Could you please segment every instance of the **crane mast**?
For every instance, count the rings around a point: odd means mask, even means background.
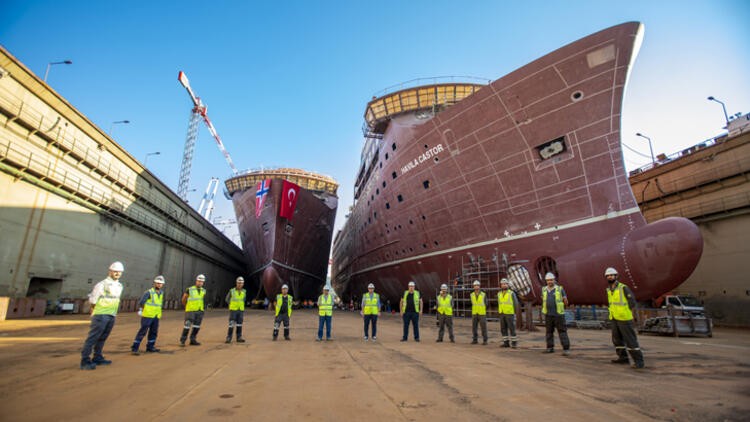
[[[194,147],[197,139],[198,127],[198,121],[202,119],[216,142],[219,149],[232,170],[232,174],[236,175],[238,172],[230,156],[207,114],[207,107],[194,93],[184,72],[180,71],[178,75],[178,79],[190,96],[193,104],[182,160],[177,193],[180,198],[186,201],[189,187],[190,176],[192,165]]]

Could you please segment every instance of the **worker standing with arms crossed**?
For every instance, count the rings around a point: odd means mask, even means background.
[[[447,293],[448,286],[446,284],[442,284],[440,288],[440,293],[437,297],[437,313],[439,330],[436,342],[443,342],[444,331],[447,325],[450,342],[454,344],[455,340],[453,331],[452,314],[452,296]]]
[[[146,352],[152,353],[161,351],[155,345],[158,333],[160,319],[162,315],[163,297],[164,297],[162,289],[165,283],[164,277],[160,275],[154,278],[153,288],[146,291],[139,301],[139,308],[138,313],[141,317],[141,326],[135,337],[131,350],[132,355],[139,355],[139,347],[144,336],[148,333]]]
[[[511,347],[516,348],[518,339],[516,334],[515,315],[515,310],[517,309],[518,301],[515,292],[509,289],[509,282],[507,278],[501,278],[501,289],[498,293],[498,311],[501,324],[501,332],[503,342],[500,347],[505,348]]]
[[[110,265],[107,278],[97,283],[89,296],[89,300],[92,305],[92,314],[89,333],[82,348],[80,370],[94,370],[99,365],[109,365],[113,361],[105,359],[102,353],[104,344],[112,330],[118,310],[123,287],[119,280],[124,270],[123,264],[118,261]],[[90,357],[93,348],[93,359]]]
[[[613,360],[612,363],[621,364],[628,364],[628,352],[633,360],[633,366],[636,370],[644,368],[644,361],[643,354],[639,346],[635,329],[632,309],[635,308],[636,302],[633,294],[629,287],[623,284],[618,281],[619,275],[615,268],[610,267],[605,270],[605,277],[609,285],[607,292],[609,308],[609,317],[612,324],[612,339],[618,358]]]
[[[548,272],[545,276],[547,286],[542,289],[542,311],[545,316],[546,340],[546,349],[544,353],[554,353],[554,330],[557,329],[560,341],[563,348],[563,355],[568,357],[570,345],[565,319],[564,307],[568,305],[568,301],[564,289],[560,286],[556,284],[556,277],[552,272]]]
[[[408,290],[404,292],[404,294],[400,302],[400,308],[403,321],[403,336],[401,340],[403,342],[407,341],[408,335],[409,324],[411,321],[414,331],[414,339],[416,342],[420,342],[419,329],[419,318],[423,310],[423,300],[421,299],[419,291],[415,290],[415,282],[411,280],[408,284]]]
[[[376,341],[377,329],[377,322],[380,311],[380,306],[381,306],[379,294],[374,292],[375,287],[373,283],[368,283],[368,292],[363,295],[361,304],[364,324],[364,340],[368,342],[368,334],[370,323],[372,324],[371,340]]]
[[[206,291],[203,287],[205,280],[205,276],[201,274],[196,277],[194,286],[189,287],[183,295],[181,300],[185,308],[185,322],[180,341],[180,346],[185,346],[185,342],[192,325],[192,331],[190,334],[190,345],[200,345],[196,338],[200,328],[204,314],[205,305],[204,302]]]
[[[244,277],[237,277],[236,282],[236,286],[229,291],[225,299],[229,306],[229,325],[227,334],[226,343],[231,343],[234,328],[236,327],[236,339],[237,343],[243,343],[246,341],[242,336],[243,325],[246,296],[246,290],[243,288],[244,284]]]
[[[282,287],[282,292],[276,296],[276,301],[274,302],[275,310],[275,315],[273,335],[273,341],[277,340],[280,325],[283,323],[284,327],[284,340],[291,340],[289,332],[290,319],[292,312],[292,307],[293,301],[292,296],[288,294],[288,287],[285,283]]]
[[[475,280],[473,283],[473,288],[474,290],[470,295],[472,306],[472,334],[473,338],[471,344],[478,344],[478,325],[481,326],[483,341],[482,345],[488,345],[488,337],[486,317],[487,302],[486,295],[483,291],[480,291],[481,284],[479,280]]]

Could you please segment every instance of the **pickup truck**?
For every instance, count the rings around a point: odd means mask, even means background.
[[[666,295],[664,301],[661,307],[665,308],[670,305],[674,310],[682,311],[683,314],[688,314],[696,316],[701,316],[705,315],[705,310],[700,300],[693,296],[687,295]]]

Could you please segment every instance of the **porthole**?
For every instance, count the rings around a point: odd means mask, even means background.
[[[583,99],[584,95],[582,91],[576,91],[571,94],[571,100],[574,102],[581,101],[579,100]]]
[[[423,180],[423,185],[424,189],[428,189],[430,186],[430,184],[429,180],[425,180],[424,182]]]
[[[385,188],[386,187],[386,183],[384,180],[382,183],[382,187]]]
[[[385,206],[386,206],[386,209],[390,209],[390,204],[387,202]]]
[[[435,163],[438,163],[439,162],[439,158],[438,157],[434,157],[434,159],[433,159]]]
[[[398,202],[402,202],[403,201],[403,197],[400,193],[397,197]]]
[[[392,145],[392,150],[394,151],[396,150],[396,146],[395,141]]]
[[[394,180],[397,176],[397,173],[395,172],[396,171],[392,172],[392,177]]]

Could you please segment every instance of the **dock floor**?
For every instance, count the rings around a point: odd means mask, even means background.
[[[381,315],[377,342],[365,342],[362,337],[362,320],[358,313],[337,311],[333,318],[334,342],[316,342],[317,312],[313,310],[294,311],[290,341],[271,341],[273,313],[255,309],[245,312],[245,344],[225,344],[228,310],[208,310],[198,337],[202,346],[178,347],[183,312],[165,311],[157,344],[162,353],[131,356],[130,346],[140,323],[137,314],[121,314],[103,352],[114,364],[91,371],[79,370],[80,350],[88,330],[88,315],[50,316],[38,319],[0,321],[0,396],[2,400],[2,420],[29,421],[56,420],[195,420],[218,416],[226,420],[381,420],[427,421],[572,420],[622,420],[729,421],[750,419],[750,330],[715,329],[714,337],[675,338],[644,335],[639,337],[648,368],[639,371],[608,362],[615,357],[608,330],[568,329],[572,344],[571,357],[544,354],[544,331],[520,332],[519,350],[499,349],[499,323],[490,323],[490,345],[471,345],[471,320],[455,319],[456,343],[435,343],[437,331],[434,316],[424,316],[421,322],[422,342],[399,342],[402,330],[399,315]]]

